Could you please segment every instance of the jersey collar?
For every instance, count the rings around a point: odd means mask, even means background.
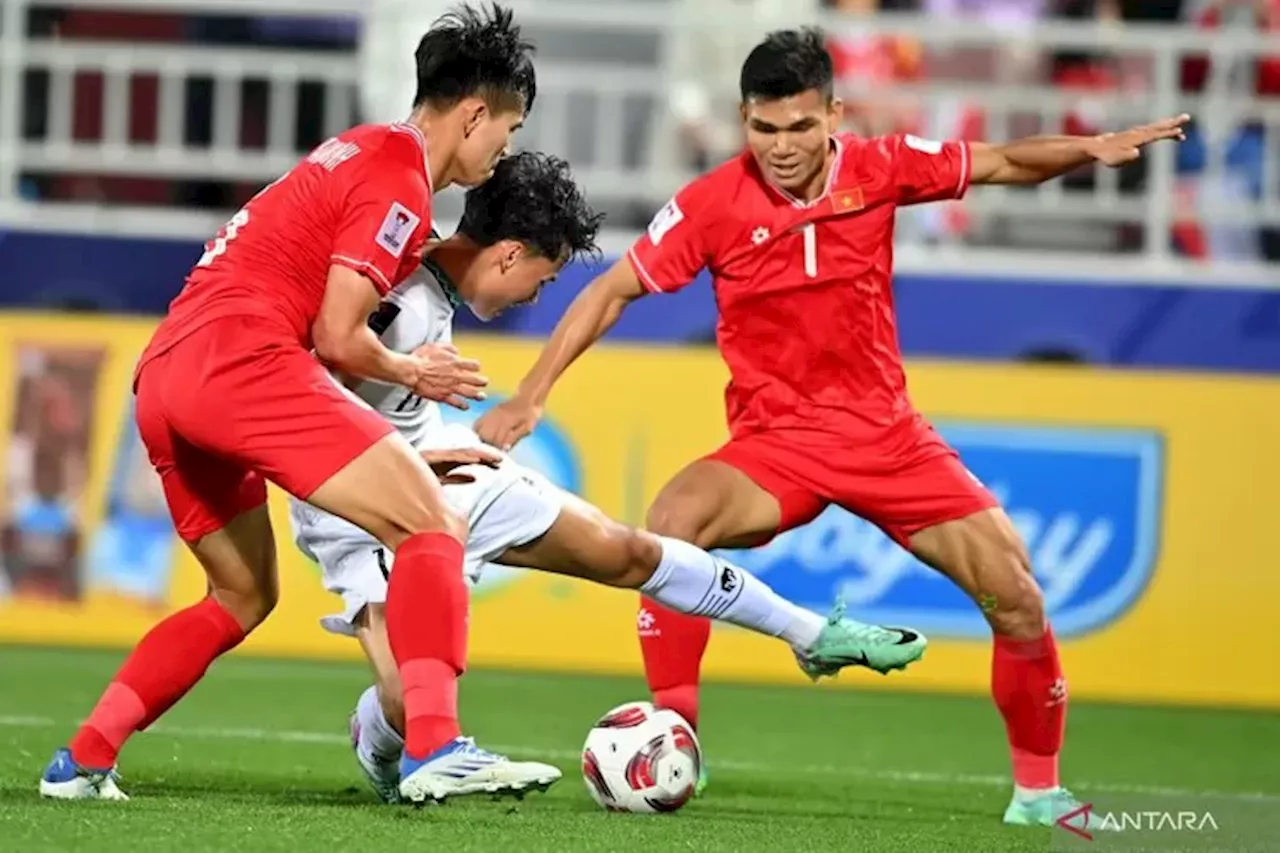
[[[463,303],[455,284],[443,268],[427,256],[423,257],[422,266],[433,276],[453,309],[458,309]]]

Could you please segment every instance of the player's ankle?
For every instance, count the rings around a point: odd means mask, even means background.
[[[1056,784],[1048,787],[1030,787],[1014,784],[1014,798],[1021,802],[1029,801],[1053,793],[1058,790],[1061,786]]]
[[[674,711],[691,724],[696,730],[699,711],[699,686],[695,683],[678,685],[653,691],[653,701],[655,706]]]
[[[423,716],[414,718],[408,721],[408,733],[406,738],[404,751],[407,756],[416,760],[423,760],[462,735],[457,718],[434,716]]]
[[[1034,794],[1057,789],[1060,785],[1059,778],[1059,757],[1057,753],[1049,754],[1039,754],[1015,747],[1011,751],[1013,777],[1016,791],[1028,791]]]
[[[82,725],[68,745],[72,760],[80,767],[95,770],[104,770],[112,768],[115,764],[118,752],[97,729]]]

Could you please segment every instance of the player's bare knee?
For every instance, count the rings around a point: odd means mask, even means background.
[[[656,570],[661,559],[662,547],[657,537],[648,532],[612,522],[612,527],[608,534],[612,540],[611,549],[615,556],[611,563],[611,570],[607,578],[601,578],[606,584],[622,588],[638,589],[648,581]]]
[[[670,496],[660,495],[648,512],[646,518],[646,529],[656,534],[689,542],[704,547],[702,540],[706,538],[709,530],[708,522],[697,501],[677,495]]]
[[[210,591],[213,596],[224,609],[233,616],[247,634],[267,619],[279,601],[279,592],[277,587],[270,585],[265,587],[238,590],[214,587]]]
[[[995,633],[1019,639],[1034,639],[1043,633],[1046,623],[1046,618],[1043,594],[1033,576],[1025,553],[1021,547],[1007,549],[993,561],[992,574],[988,586],[993,592],[980,594],[979,603]]]
[[[447,506],[435,507],[424,505],[415,505],[402,508],[395,519],[390,521],[380,530],[369,531],[389,548],[395,551],[406,540],[413,536],[426,533],[442,533],[456,539],[461,542],[465,542],[468,535],[468,525],[467,520]]]

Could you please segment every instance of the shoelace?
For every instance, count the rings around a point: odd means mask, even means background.
[[[1051,795],[1057,800],[1062,801],[1066,801],[1074,805],[1078,805],[1079,801],[1066,787],[1060,787]]]
[[[109,780],[119,784],[123,779],[122,775],[114,768],[105,772],[95,772],[86,774],[94,788],[100,788]]]
[[[492,762],[505,761],[505,757],[482,748],[476,745],[474,738],[470,737],[462,738],[463,742],[463,747],[462,751],[469,756]]]
[[[898,632],[878,626],[859,623],[855,623],[858,627],[846,626],[847,634],[860,641],[869,641],[873,643],[896,643],[901,636]]]
[[[860,641],[870,641],[876,643],[896,643],[900,636],[898,632],[875,625],[850,620],[843,625],[847,634]],[[828,619],[830,625],[838,625],[845,621],[846,605],[843,599],[838,599]]]

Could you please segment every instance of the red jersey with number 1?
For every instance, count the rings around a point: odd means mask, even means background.
[[[717,343],[732,376],[725,397],[729,424],[735,438],[768,429],[802,428],[836,431],[851,438],[872,440],[915,415],[909,400],[897,336],[892,285],[894,217],[898,206],[964,196],[970,178],[970,154],[966,142],[937,142],[899,135],[868,139],[843,134],[833,138],[834,158],[825,192],[813,202],[802,202],[765,178],[749,151],[686,186],[661,210],[627,255],[640,280],[651,292],[671,293],[689,284],[704,267],[712,273],[719,314]]]
[[[283,177],[260,192],[235,215],[207,247],[142,357],[142,364],[212,320],[232,315],[253,315],[279,322],[282,331],[309,349],[312,326],[320,310],[330,265],[345,265],[367,276],[381,295],[387,293],[418,267],[430,229],[432,190],[424,135],[415,126],[398,125],[361,125],[323,143]]]

